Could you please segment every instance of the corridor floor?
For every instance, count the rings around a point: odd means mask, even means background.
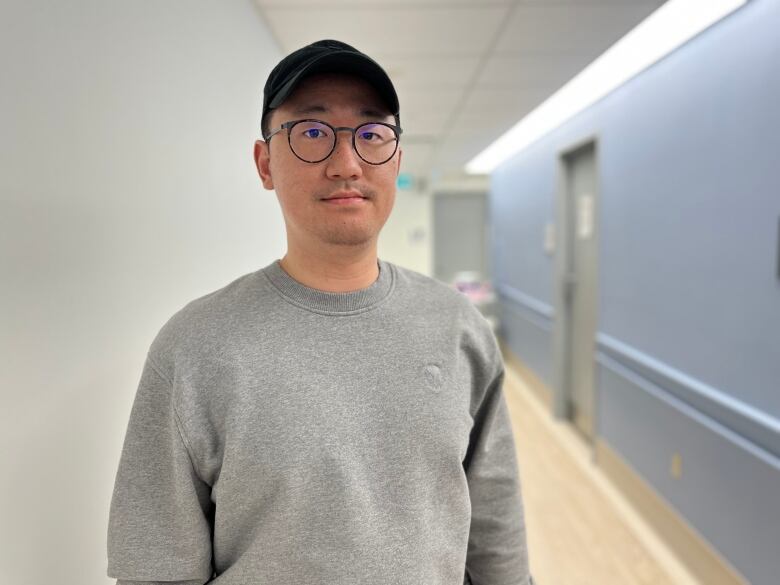
[[[569,424],[554,419],[513,368],[507,363],[507,374],[504,387],[515,436],[524,501],[531,570],[538,585],[698,585],[614,488],[590,458],[588,449]]]

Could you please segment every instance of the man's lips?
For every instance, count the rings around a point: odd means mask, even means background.
[[[345,199],[343,200],[353,199],[367,199],[364,195],[358,191],[337,191],[326,197],[322,199],[326,201]]]

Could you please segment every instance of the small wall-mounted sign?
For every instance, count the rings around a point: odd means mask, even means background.
[[[682,475],[682,458],[680,454],[675,452],[672,457],[671,462],[670,469],[670,473],[675,479],[679,479]]]
[[[397,188],[400,190],[412,190],[414,186],[414,176],[410,173],[399,173],[397,180]]]

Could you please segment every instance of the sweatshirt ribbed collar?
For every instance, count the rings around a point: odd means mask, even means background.
[[[371,285],[363,289],[347,292],[330,292],[311,288],[299,282],[290,276],[282,267],[278,259],[261,270],[271,283],[285,299],[300,307],[316,312],[330,314],[348,314],[368,310],[383,301],[392,291],[394,284],[394,275],[391,264],[378,258],[379,276]]]

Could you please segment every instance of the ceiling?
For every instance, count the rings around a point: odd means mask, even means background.
[[[400,99],[403,149],[402,171],[427,179],[461,173],[465,164],[661,5],[663,0],[255,0],[280,48],[285,54],[316,40],[331,38],[350,43],[379,62],[394,81]]]

